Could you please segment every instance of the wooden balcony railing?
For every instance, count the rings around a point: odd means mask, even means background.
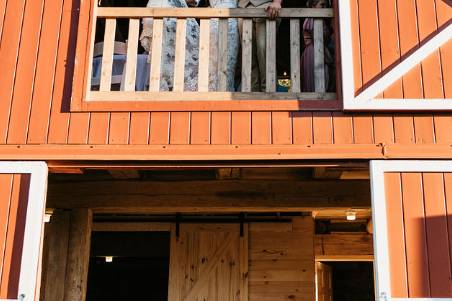
[[[243,9],[183,8],[141,8],[95,7],[95,20],[105,19],[105,30],[101,60],[101,71],[97,86],[92,85],[95,81],[87,80],[86,97],[88,101],[132,101],[171,100],[175,101],[198,100],[337,100],[336,93],[326,93],[324,58],[324,18],[333,18],[333,10],[329,8],[323,9],[301,8],[286,8],[281,10],[280,18],[290,18],[290,77],[291,87],[289,92],[276,92],[277,79],[276,66],[276,44],[277,21],[266,19],[266,92],[251,92],[252,44],[252,18],[266,18],[265,10],[248,8]],[[241,92],[226,92],[226,75],[228,43],[228,18],[241,18],[243,22],[241,41]],[[200,24],[198,92],[184,91],[184,77],[186,37],[185,33],[187,18],[197,18]],[[301,48],[301,18],[314,18],[314,56],[315,92],[302,92],[301,87],[302,74],[300,70]],[[177,18],[173,88],[172,91],[159,91],[159,86],[162,58],[162,39],[164,27],[163,18]],[[150,63],[149,80],[146,91],[136,91],[135,85],[140,29],[140,23],[143,18],[153,18],[153,34]],[[126,61],[119,91],[112,91],[112,69],[114,57],[117,19],[128,19],[129,27],[125,57]],[[219,20],[218,58],[218,91],[209,91],[209,47],[211,19]],[[90,54],[89,68],[92,68],[94,49],[94,33],[97,28],[92,28],[92,38]],[[92,75],[92,69],[88,69],[88,74]],[[95,27],[97,22],[93,22]]]

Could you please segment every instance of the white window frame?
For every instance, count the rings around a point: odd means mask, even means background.
[[[429,39],[405,58],[390,69],[380,78],[367,87],[357,95],[355,95],[354,76],[354,68],[351,26],[351,12],[349,0],[339,0],[339,12],[341,51],[342,79],[342,86],[343,106],[344,110],[361,110],[365,111],[374,110],[399,111],[408,110],[412,111],[429,110],[452,110],[452,99],[448,98],[436,99],[395,99],[377,98],[377,96],[435,51],[452,39],[452,23],[441,29],[440,29],[436,35]]]
[[[4,161],[0,163],[0,174],[30,174],[30,180],[29,193],[25,226],[23,248],[21,260],[21,268],[19,278],[18,295],[17,299],[0,299],[2,301],[13,301],[17,300],[24,301],[33,301],[38,299],[37,282],[40,279],[39,274],[39,262],[41,251],[43,238],[42,234],[43,232],[45,208],[45,203],[47,191],[47,182],[48,170],[45,162],[30,162]]]
[[[390,268],[388,240],[388,231],[386,213],[386,204],[385,183],[384,174],[390,172],[437,172],[441,173],[446,172],[452,172],[452,161],[410,160],[403,161],[401,160],[390,160],[386,161],[376,160],[372,160],[370,164],[371,193],[373,225],[374,229],[374,256],[375,278],[376,300],[395,301],[452,301],[452,298],[391,298]]]

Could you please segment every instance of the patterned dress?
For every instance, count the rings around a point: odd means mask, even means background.
[[[228,43],[228,61],[226,77],[227,75],[227,87],[226,91],[231,92],[235,91],[234,81],[239,49],[239,36],[237,19],[229,18]],[[210,24],[211,28],[210,37],[211,42],[210,47],[209,80],[209,91],[219,91],[218,86],[218,34],[218,19],[212,19]],[[237,8],[237,0],[209,0],[211,8]]]
[[[188,18],[186,30],[186,42],[184,84],[184,91],[197,91],[198,85],[199,46],[199,25],[194,18]],[[172,91],[173,87],[175,54],[176,24],[176,18],[164,18],[162,54],[162,59],[160,85],[160,91]],[[143,30],[140,37],[141,44],[145,50],[149,52],[148,60],[150,61],[152,48],[152,42],[153,22],[152,18],[145,18],[143,21]],[[147,7],[164,7],[187,8],[188,6],[185,0],[149,0]],[[197,6],[200,0],[194,0]]]

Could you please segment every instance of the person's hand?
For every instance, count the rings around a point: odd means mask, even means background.
[[[266,8],[266,12],[269,18],[273,20],[277,18],[281,9],[281,1],[275,0]]]

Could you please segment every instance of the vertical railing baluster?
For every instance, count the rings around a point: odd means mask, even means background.
[[[218,91],[227,91],[227,79],[228,57],[228,37],[229,23],[228,19],[223,18],[219,20],[219,26],[218,49]]]
[[[149,91],[156,92],[160,90],[161,66],[162,57],[163,27],[163,19],[155,19],[154,17],[153,22],[152,42],[151,49],[151,60],[149,84]]]
[[[199,92],[208,92],[209,88],[209,72],[210,50],[210,19],[201,19],[200,24],[200,40],[199,63],[199,68],[198,87]]]
[[[252,19],[243,19],[242,24],[242,75],[241,88],[242,92],[251,92],[252,89],[251,84],[252,57]]]
[[[114,47],[116,27],[116,19],[109,18],[105,20],[105,29],[103,49],[102,62],[100,84],[100,91],[110,91],[111,89],[112,69],[113,63]]]
[[[184,92],[184,79],[186,47],[186,19],[177,19],[176,34],[175,58],[174,71],[174,80],[173,91],[178,92]]]
[[[291,79],[291,90],[293,93],[297,93],[301,92],[300,54],[300,19],[290,19],[290,57]]]
[[[319,92],[322,93],[326,91],[325,76],[325,68],[324,45],[324,28],[323,30],[324,23],[323,19],[315,19],[314,22],[314,74],[315,92]]]
[[[138,48],[138,39],[140,23],[140,19],[130,19],[129,24],[129,29],[127,45],[127,58],[125,66],[124,65],[125,70],[125,74],[123,82],[124,82],[124,91],[135,91],[136,75],[137,60]]]
[[[266,92],[275,92],[276,90],[276,20],[267,20],[266,23]]]

